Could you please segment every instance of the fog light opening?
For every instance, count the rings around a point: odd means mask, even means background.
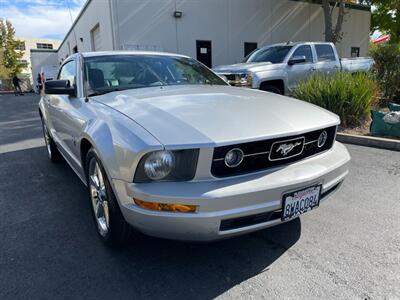
[[[133,198],[135,204],[141,208],[149,210],[158,211],[174,212],[187,213],[192,213],[196,212],[197,208],[197,206],[193,205],[180,204],[164,203],[150,202],[137,199]]]

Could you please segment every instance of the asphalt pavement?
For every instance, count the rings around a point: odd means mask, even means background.
[[[111,249],[104,246],[96,235],[85,188],[67,164],[51,164],[46,155],[37,109],[38,95],[17,96],[0,94],[0,299],[209,299],[213,298],[276,299],[400,299],[400,152],[348,145],[352,158],[350,173],[340,191],[317,209],[292,222],[252,234],[209,244],[177,242],[136,235],[124,249]]]

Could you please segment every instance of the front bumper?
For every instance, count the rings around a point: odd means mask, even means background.
[[[338,187],[348,173],[348,165],[350,161],[350,156],[344,145],[336,142],[329,151],[280,168],[247,175],[221,179],[191,182],[166,182],[138,184],[125,182],[120,180],[113,180],[113,185],[123,214],[127,222],[140,231],[151,236],[181,240],[202,241],[209,241],[246,233],[272,226],[282,223],[280,216],[283,194],[316,184],[322,184],[321,202],[327,199]],[[134,204],[133,198],[151,202],[187,204],[199,206],[197,213],[182,213],[151,211],[143,209]]]

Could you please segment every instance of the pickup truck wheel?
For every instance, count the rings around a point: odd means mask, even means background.
[[[56,163],[62,161],[62,157],[55,143],[49,133],[47,126],[42,118],[42,126],[45,143],[45,144],[49,159],[52,161],[50,162]]]
[[[276,94],[280,94],[280,95],[284,94],[282,92],[278,87],[270,85],[266,85],[261,88],[261,90],[274,93]]]
[[[131,227],[125,220],[120,210],[119,206],[101,162],[95,150],[93,148],[88,151],[86,162],[86,170],[89,196],[91,203],[92,211],[97,230],[98,233],[103,242],[109,245],[120,245],[126,242],[131,233]]]

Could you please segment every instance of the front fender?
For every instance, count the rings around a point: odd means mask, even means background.
[[[262,83],[266,81],[278,80],[282,80],[286,89],[287,85],[287,75],[285,71],[283,70],[278,70],[274,69],[276,70],[271,70],[261,71],[253,74],[253,88],[258,89],[259,89]]]
[[[149,151],[162,150],[163,146],[150,134],[142,127],[127,117],[113,116],[109,114],[88,122],[79,139],[79,146],[82,150],[82,141],[87,140],[97,152],[109,179],[117,179],[132,182],[137,165],[141,157]],[[82,151],[81,152],[81,161],[85,162],[85,157],[82,157]]]

